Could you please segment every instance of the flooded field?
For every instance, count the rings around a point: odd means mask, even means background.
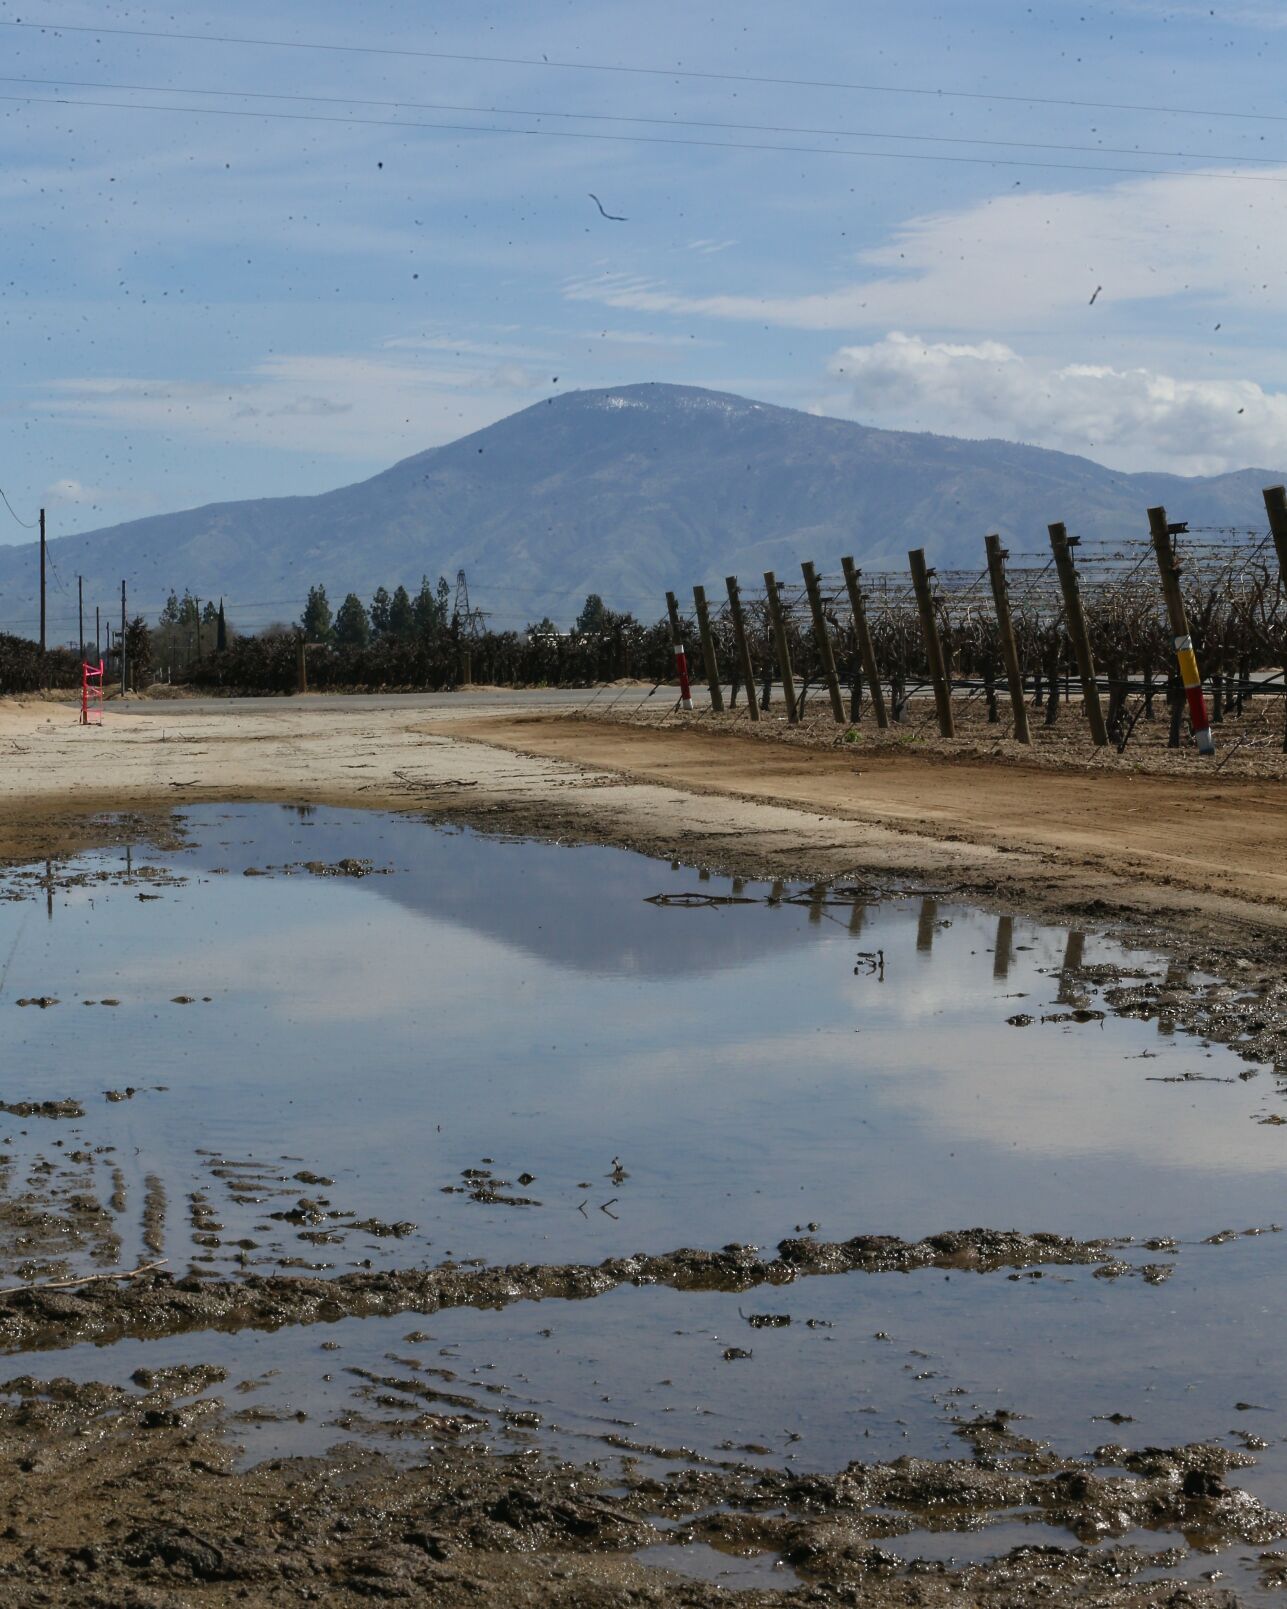
[[[0,1323],[13,1402],[54,1376],[145,1393],[169,1369],[188,1402],[221,1399],[238,1469],[358,1442],[406,1468],[443,1442],[591,1465],[648,1520],[624,1551],[696,1579],[770,1592],[831,1578],[792,1531],[797,1481],[908,1458],[976,1469],[1001,1486],[949,1498],[874,1475],[847,1520],[892,1561],[988,1561],[1021,1546],[1142,1548],[1139,1581],[1217,1573],[1249,1603],[1276,1592],[1279,1509],[1286,1509],[1287,1206],[1282,1189],[1287,1104],[1271,1071],[1181,1026],[1195,997],[1254,1033],[1258,995],[1101,937],[956,905],[942,890],[744,883],[607,849],[497,839],[402,817],[300,807],[185,809],[178,847],[106,851],[10,871],[0,882],[0,1283],[64,1283],[155,1262],[212,1288],[248,1281],[259,1305],[171,1322],[128,1298],[129,1282],[67,1287],[120,1296],[110,1312],[82,1297],[10,1300]],[[1182,1501],[1069,1498],[1080,1472],[1168,1481]],[[344,1283],[345,1298],[297,1312],[278,1306],[280,1277]],[[673,1261],[680,1247],[727,1254],[722,1262]]]

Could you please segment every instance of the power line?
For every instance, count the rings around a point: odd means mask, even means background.
[[[1218,173],[1117,164],[1066,163],[997,157],[895,151],[865,150],[758,142],[684,138],[671,139],[641,134],[617,134],[400,119],[380,119],[209,107],[169,106],[138,102],[109,102],[79,98],[0,95],[0,102],[64,107],[156,112],[197,117],[215,117],[302,122],[512,136],[607,143],[640,143],[666,146],[791,154],[816,154],[845,157],[963,164],[1063,171],[1195,178],[1215,182],[1259,182],[1278,186],[1286,181],[1270,174]]]
[[[1092,144],[1074,144],[1023,139],[976,138],[956,135],[910,134],[881,129],[870,130],[622,114],[609,114],[452,103],[424,102],[247,90],[41,78],[24,75],[0,75],[0,83],[115,91],[125,93],[172,93],[185,95],[279,101],[323,105],[339,105],[536,118],[554,118],[576,121],[642,124],[652,126],[861,139],[887,139],[904,142],[1111,155],[1144,156],[1211,162],[1244,162],[1267,166],[1281,165],[1287,158]]]
[[[1120,111],[1179,116],[1200,116],[1236,120],[1287,122],[1287,115],[1142,103],[1127,103],[994,92],[795,78],[716,71],[514,57],[398,47],[344,44],[155,30],[4,19],[0,25],[54,32],[161,39],[419,59],[685,79],[950,99]]]
[[[19,518],[8,499],[2,488],[0,488],[0,497],[9,513],[18,525],[26,529],[35,529],[38,522],[26,522]]]

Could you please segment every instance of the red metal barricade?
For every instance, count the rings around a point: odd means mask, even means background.
[[[102,723],[104,677],[104,663],[101,659],[96,666],[83,661],[82,670],[82,698],[80,724],[85,725]]]

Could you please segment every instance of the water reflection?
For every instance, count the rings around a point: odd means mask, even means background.
[[[863,889],[734,881],[616,851],[497,840],[399,817],[263,806],[189,811],[192,849],[159,858],[191,879],[180,889],[152,879],[59,892],[55,923],[18,935],[22,905],[0,905],[0,954],[15,950],[0,1009],[8,1100],[75,1097],[91,1113],[87,1128],[30,1129],[23,1145],[47,1148],[55,1138],[116,1144],[126,1173],[158,1171],[174,1204],[206,1188],[225,1226],[206,1266],[223,1267],[242,1238],[253,1266],[293,1254],[337,1267],[407,1258],[411,1245],[375,1234],[267,1220],[211,1183],[196,1147],[276,1167],[284,1205],[307,1193],[295,1173],[334,1178],[330,1206],[353,1222],[414,1223],[416,1256],[576,1257],[738,1240],[770,1245],[808,1221],[837,1238],[865,1230],[916,1236],[975,1223],[1091,1234],[1197,1234],[1277,1215],[1281,1130],[1252,1122],[1264,1105],[1256,1081],[1165,1083],[1159,1079],[1245,1070],[1225,1052],[1137,1021],[1070,1022],[1067,1002],[1096,998],[1081,969],[1117,960],[1162,975],[1165,966],[1087,935],[951,905],[938,895],[874,902]],[[301,863],[328,865],[361,856],[389,875],[310,876]],[[130,850],[81,862],[143,877]],[[193,1225],[171,1222],[169,1249],[188,1257]],[[13,1011],[17,997],[57,996],[57,1009]],[[129,1083],[139,1095],[104,1106],[103,1086]],[[650,903],[651,895],[700,894],[695,906]],[[617,1156],[630,1176],[618,1187],[609,1178]],[[90,1015],[78,1000],[120,1000]]]

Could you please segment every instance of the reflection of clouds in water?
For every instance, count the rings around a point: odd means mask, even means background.
[[[879,1032],[866,1037],[870,1072],[881,1079],[881,1104],[903,1111],[944,1136],[1020,1148],[1029,1155],[1057,1158],[1092,1155],[1169,1168],[1221,1173],[1238,1168],[1277,1174],[1283,1165],[1277,1130],[1250,1121],[1263,1105],[1263,1096],[1244,1083],[1166,1084],[1148,1079],[1194,1072],[1215,1077],[1235,1077],[1244,1064],[1228,1052],[1216,1052],[1209,1062],[1193,1039],[1160,1040],[1154,1027],[1110,1019],[1103,1025],[1008,1027],[999,1016],[994,1026],[922,1022],[909,1067],[906,1040],[894,1041]],[[1144,1049],[1158,1052],[1156,1059],[1128,1060]]]
[[[304,1010],[318,1020],[357,1022],[473,1005],[490,996],[496,971],[507,960],[503,945],[453,928],[449,943],[436,942],[423,921],[394,907],[363,908],[356,900],[348,911],[337,911],[333,888],[292,888],[290,901],[272,900],[270,912],[249,908],[241,886],[220,888],[215,896],[224,910],[204,908],[204,918],[225,931],[193,935],[192,946],[176,946],[136,958],[117,973],[120,982],[151,993],[192,988],[195,958],[202,986],[207,994],[257,996],[283,1016]],[[225,929],[248,917],[270,926],[228,937]]]
[[[1020,1151],[1025,1160],[1096,1157],[1173,1171],[1278,1173],[1283,1162],[1280,1131],[1249,1121],[1264,1103],[1244,1083],[1180,1085],[1147,1082],[1150,1075],[1177,1075],[1196,1066],[1196,1041],[1159,1042],[1154,1028],[1112,1019],[1103,1026],[1009,1028],[999,1016],[992,1022],[921,1022],[915,1039],[907,1036],[905,1020],[867,1023],[857,1035],[851,1029],[802,1031],[798,1026],[768,1038],[703,1046],[701,1055],[702,1105],[721,1097],[730,1107],[756,1108],[784,1086],[814,1107],[811,1116],[797,1110],[791,1121],[845,1127],[860,1114],[868,1140],[896,1127],[915,1167],[916,1140],[907,1141],[906,1121],[913,1122],[923,1144],[935,1150],[959,1142]],[[614,1060],[613,1075],[623,1098],[645,1107],[662,1098],[684,1104],[691,1098],[692,1064],[678,1049],[661,1055],[624,1054]],[[1225,1052],[1202,1064],[1203,1072],[1230,1077],[1242,1064]],[[1156,1060],[1127,1061],[1145,1047],[1159,1050]],[[584,1070],[587,1094],[595,1082],[592,1069]]]

